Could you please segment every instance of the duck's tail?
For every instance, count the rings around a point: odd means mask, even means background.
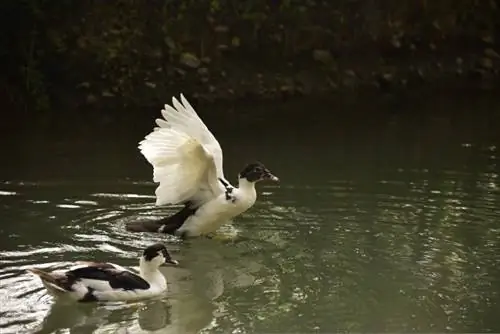
[[[196,212],[196,209],[190,208],[187,204],[179,211],[173,215],[159,220],[138,221],[127,223],[125,227],[126,230],[132,232],[146,232],[163,233],[172,235],[176,235],[176,231],[181,227],[188,218]]]
[[[27,271],[39,277],[47,288],[53,292],[60,293],[68,292],[68,290],[64,283],[63,277],[52,273],[49,273],[40,269],[34,268],[30,268],[32,269],[27,269]]]

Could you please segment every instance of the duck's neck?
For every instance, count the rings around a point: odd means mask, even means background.
[[[250,182],[245,178],[239,178],[238,188],[244,191],[255,191],[255,184],[254,182]]]
[[[240,199],[246,199],[246,202],[253,204],[255,202],[257,194],[256,193],[255,184],[254,182],[250,182],[246,179],[244,178],[240,178],[239,181],[238,187],[238,191]]]
[[[141,258],[140,261],[139,266],[140,276],[146,280],[146,281],[152,285],[158,285],[156,286],[166,287],[166,280],[164,275],[160,272],[158,267],[153,265],[151,262],[147,261],[143,258]]]

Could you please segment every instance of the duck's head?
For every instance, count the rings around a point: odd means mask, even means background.
[[[272,174],[262,163],[258,162],[254,162],[247,165],[245,167],[239,174],[239,179],[245,179],[249,182],[253,183],[266,180],[275,181],[275,182],[279,181],[279,178]]]
[[[143,264],[148,266],[152,268],[157,268],[164,264],[168,264],[179,265],[178,261],[172,259],[169,253],[164,245],[160,243],[158,243],[150,246],[145,249],[141,261]]]

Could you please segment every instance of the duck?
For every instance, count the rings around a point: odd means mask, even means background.
[[[78,302],[119,301],[132,301],[156,297],[167,291],[167,281],[164,275],[160,272],[159,267],[165,264],[179,265],[178,261],[172,259],[165,246],[159,242],[145,248],[139,262],[139,273],[137,274],[117,264],[88,261],[77,261],[67,270],[58,270],[50,272],[36,268],[27,269],[27,271],[39,277],[47,290],[52,296]]]
[[[258,161],[246,164],[238,175],[238,187],[234,186],[225,178],[223,168],[223,151],[218,141],[201,119],[181,92],[179,101],[174,95],[171,105],[166,104],[161,111],[162,118],[156,119],[156,126],[139,144],[139,150],[153,168],[153,181],[158,184],[155,193],[156,200],[155,205],[180,205],[181,209],[174,214],[158,220],[138,221],[127,222],[125,230],[132,232],[144,232],[163,233],[185,238],[213,235],[220,226],[232,220],[253,206],[257,198],[255,184],[261,181],[279,182],[279,178],[272,173],[264,164]]]

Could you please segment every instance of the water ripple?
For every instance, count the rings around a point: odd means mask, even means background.
[[[182,241],[172,236],[129,233],[122,226],[136,219],[153,219],[174,213],[179,207],[156,207],[149,182],[122,182],[110,192],[100,185],[65,183],[3,183],[19,196],[6,196],[11,212],[17,212],[2,232],[9,244],[0,253],[0,300],[7,309],[1,316],[0,327],[14,331],[30,331],[36,328],[80,328],[83,332],[140,331],[146,325],[139,321],[144,315],[145,304],[131,305],[101,306],[83,311],[76,308],[59,308],[41,287],[39,280],[24,271],[29,268],[65,268],[74,260],[95,259],[118,262],[136,268],[137,259],[143,248],[154,242],[164,242],[183,263],[182,270],[167,272],[172,289],[171,308],[166,311],[164,304],[151,304],[152,320],[148,323],[173,332],[188,332],[189,325],[200,329],[239,328],[249,332],[248,323],[269,324],[252,331],[273,329],[273,323],[293,322],[292,317],[299,315],[312,322],[309,311],[312,304],[320,319],[331,319],[331,314],[336,314],[339,329],[348,322],[357,323],[349,309],[356,309],[364,322],[377,323],[373,310],[379,310],[387,321],[383,328],[406,329],[396,324],[414,321],[423,330],[441,331],[451,322],[457,324],[464,315],[458,304],[479,306],[487,303],[485,295],[498,280],[496,255],[500,249],[500,229],[495,225],[500,213],[500,197],[496,172],[476,173],[447,170],[437,174],[430,169],[400,169],[381,171],[377,179],[329,180],[319,184],[282,185],[279,189],[265,186],[254,207],[234,221],[233,229],[244,241],[222,243],[211,240]],[[324,322],[318,325],[296,328],[301,332],[308,328],[335,328]],[[437,315],[428,325],[429,314],[445,314],[447,318],[440,323]],[[75,187],[77,194],[70,197],[64,187]],[[186,311],[197,319],[187,319]],[[498,298],[492,292],[488,299]]]

